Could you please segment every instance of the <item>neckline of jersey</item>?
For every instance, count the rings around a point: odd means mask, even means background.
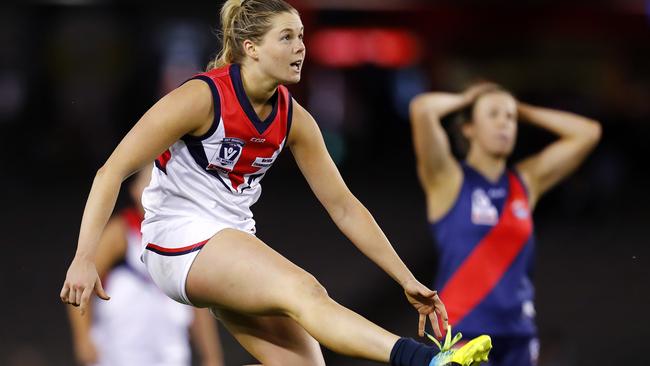
[[[278,92],[277,88],[270,100],[273,106],[271,113],[270,113],[263,122],[253,108],[245,92],[241,75],[240,65],[236,64],[231,64],[229,73],[238,100],[240,105],[250,121],[261,136],[275,119],[278,108]]]
[[[471,173],[476,175],[486,182],[492,186],[499,186],[503,185],[505,179],[507,178],[508,168],[506,167],[497,180],[493,182],[482,174],[481,172],[469,165],[467,161],[463,161],[462,164],[463,167],[467,169],[464,170],[471,172]]]

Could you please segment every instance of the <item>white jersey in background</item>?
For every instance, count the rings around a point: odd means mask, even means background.
[[[189,341],[189,327],[193,319],[193,309],[186,305],[179,304],[168,297],[153,283],[140,259],[141,236],[140,231],[141,216],[136,209],[127,209],[120,215],[128,227],[128,240],[125,260],[110,271],[108,275],[103,279],[104,287],[111,296],[109,301],[96,299],[93,305],[93,323],[91,333],[99,355],[99,366],[191,366],[191,349]]]

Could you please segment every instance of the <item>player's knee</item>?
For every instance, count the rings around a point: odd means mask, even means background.
[[[319,282],[314,276],[308,273],[304,273],[306,274],[301,275],[297,282],[297,288],[298,296],[306,300],[316,301],[325,300],[329,298],[327,291]]]
[[[313,311],[314,307],[316,307],[320,304],[325,303],[330,300],[325,288],[311,275],[305,272],[292,278],[291,283],[287,286],[286,291],[281,300],[284,304],[287,315],[295,319],[301,318],[305,314]]]

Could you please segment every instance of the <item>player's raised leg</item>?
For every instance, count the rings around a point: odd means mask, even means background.
[[[223,230],[212,238],[196,258],[188,275],[186,288],[189,299],[196,305],[213,306],[233,312],[261,316],[276,315],[287,316],[296,322],[323,345],[337,352],[351,356],[364,358],[381,362],[388,362],[391,350],[399,338],[332,300],[322,285],[310,274],[289,261],[254,236],[235,230]]]

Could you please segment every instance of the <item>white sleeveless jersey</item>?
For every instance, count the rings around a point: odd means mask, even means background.
[[[127,209],[120,215],[129,227],[127,250],[124,262],[114,268],[104,280],[105,288],[112,298],[108,301],[95,299],[93,310],[93,323],[91,333],[99,354],[99,366],[191,366],[191,349],[189,341],[189,327],[193,318],[193,310],[189,306],[180,304],[170,299],[151,281],[144,265],[139,259],[141,238],[140,229],[141,216],[135,209]]]
[[[285,144],[289,132],[292,112],[292,101],[288,90],[280,85],[272,99],[273,109],[269,116],[263,121],[257,116],[244,91],[239,65],[233,64],[197,75],[193,78],[205,81],[212,91],[214,108],[214,121],[209,131],[200,137],[186,136],[175,143],[156,160],[150,184],[144,192],[142,201],[146,212],[142,228],[144,247],[161,255],[179,255],[197,250],[218,231],[224,228],[233,228],[255,234],[255,222],[250,208],[258,199],[261,193],[260,181],[276,159]]]

